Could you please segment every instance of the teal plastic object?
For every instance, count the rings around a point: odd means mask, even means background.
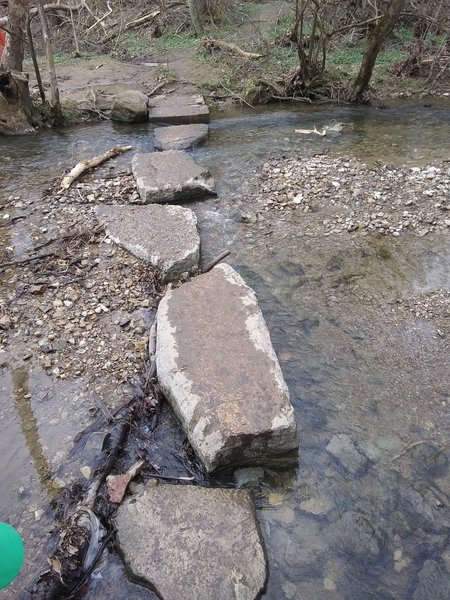
[[[0,590],[8,586],[19,573],[24,559],[24,548],[22,540],[19,534],[13,527],[6,523],[0,522]]]

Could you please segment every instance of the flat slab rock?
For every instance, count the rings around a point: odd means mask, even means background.
[[[266,563],[251,498],[248,492],[240,490],[218,489],[166,484],[147,488],[140,496],[129,498],[119,507],[116,519],[119,548],[127,568],[135,578],[153,588],[159,596],[165,600],[254,600],[264,588],[266,577]]]
[[[194,94],[188,95],[163,95],[150,98],[149,121],[173,124],[209,123],[210,119],[210,114],[202,96]]]
[[[160,385],[176,412],[193,447],[209,472],[221,466],[244,464],[257,464],[297,448],[296,422],[287,387],[271,343],[268,330],[253,291],[230,265],[220,264],[209,273],[200,276],[176,289],[169,290],[159,305],[157,319],[157,369]]]
[[[193,201],[214,193],[214,181],[210,175],[208,169],[197,164],[190,156],[179,150],[168,150],[163,152],[143,153],[137,153],[132,160],[132,171],[135,179],[141,202],[145,204],[174,202]]]
[[[197,219],[194,213],[189,209],[178,206],[163,206],[155,204],[147,206],[122,206],[118,205],[104,206],[96,206],[95,211],[99,220],[105,222],[107,235],[117,244],[123,247],[139,258],[149,262],[162,271],[166,281],[177,279],[182,273],[189,272],[198,267],[200,252],[200,240],[197,228]]]
[[[183,150],[198,146],[208,138],[209,130],[209,126],[204,124],[193,124],[191,125],[181,125],[162,127],[156,128],[154,132],[154,145],[156,150]]]

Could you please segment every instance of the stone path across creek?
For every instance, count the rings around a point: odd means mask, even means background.
[[[197,454],[209,472],[217,469],[268,463],[271,459],[297,449],[298,444],[295,418],[288,391],[254,292],[230,265],[220,263],[207,274],[200,275],[178,287],[169,287],[158,309],[156,350],[158,381]],[[124,561],[133,577],[157,590],[164,600],[210,600],[252,600],[260,596],[267,576],[266,560],[250,494],[242,491],[174,485],[152,486],[150,482],[141,494],[127,499],[119,509],[117,518],[118,538]],[[171,125],[155,129],[155,152],[136,154],[131,164],[139,195],[139,202],[148,206],[106,206],[96,208],[98,218],[104,222],[110,238],[140,258],[160,267],[166,280],[178,281],[183,274],[198,271],[200,255],[195,213],[189,209],[160,203],[186,203],[214,193],[214,183],[206,167],[198,165],[184,150],[203,142],[208,135],[209,110],[199,95],[171,95],[154,98],[147,104],[136,92],[116,98],[114,114],[118,120],[141,121],[144,110],[149,121]]]

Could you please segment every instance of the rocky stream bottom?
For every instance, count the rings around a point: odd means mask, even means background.
[[[144,488],[144,483],[177,480],[188,485],[243,487],[253,492],[270,570],[265,598],[315,600],[443,600],[450,597],[450,477],[449,412],[450,260],[448,252],[450,174],[445,164],[413,168],[366,165],[353,158],[324,155],[272,157],[252,175],[249,193],[224,208],[222,199],[193,204],[208,253],[218,253],[229,242],[232,253],[229,260],[257,292],[291,394],[300,431],[299,464],[265,465],[207,477],[149,373],[149,333],[164,287],[156,271],[110,241],[94,213],[94,205],[135,203],[138,197],[130,172],[104,168],[88,175],[63,193],[54,186],[41,197],[10,196],[1,207],[3,252],[1,259],[0,378],[3,397],[11,396],[11,407],[2,413],[1,427],[6,430],[17,412],[25,441],[0,442],[0,451],[11,458],[5,469],[3,498],[10,506],[8,518],[32,548],[21,576],[0,598],[26,598],[34,585],[36,599],[46,597],[37,579],[49,566],[58,579],[63,564],[70,585],[64,592],[69,598],[155,598],[154,593],[126,579],[112,536],[107,539],[107,558],[97,564],[95,577],[84,574],[77,549],[90,541],[71,537],[67,520],[77,501],[85,495],[99,472],[122,473],[142,459],[146,464],[130,485],[128,494]],[[95,502],[107,532],[116,509],[102,480]],[[13,457],[17,445],[26,444],[34,466],[23,468]],[[52,554],[62,532],[66,538],[62,554]],[[222,240],[208,233],[219,222]],[[104,549],[90,540],[92,554]],[[44,489],[47,500],[38,499],[37,489]]]

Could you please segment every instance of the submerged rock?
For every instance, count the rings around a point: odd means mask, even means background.
[[[111,119],[114,121],[129,123],[140,123],[148,121],[148,98],[146,94],[136,90],[131,90],[119,93],[115,96],[112,108]]]
[[[419,582],[412,596],[413,600],[448,600],[450,597],[450,572],[433,560],[426,560],[421,570],[418,574],[418,578]]]
[[[208,273],[168,292],[159,305],[157,335],[157,368],[160,385],[178,415],[192,445],[209,472],[220,466],[259,463],[297,448],[296,423],[287,388],[255,295],[231,266],[223,263]]]
[[[191,201],[199,199],[208,195],[214,195],[214,182],[207,168],[199,165],[189,156],[180,150],[168,150],[163,152],[145,153],[139,153],[134,156],[132,162],[132,169],[141,201],[143,204]]]
[[[347,471],[354,475],[358,474],[363,470],[367,463],[367,459],[357,448],[349,436],[345,434],[337,434],[332,437],[326,448],[328,452],[336,458]]]
[[[190,125],[180,125],[156,128],[154,134],[154,145],[156,150],[184,150],[198,146],[208,139],[209,127],[205,124],[192,124]]]
[[[380,554],[382,544],[380,532],[365,515],[352,511],[347,511],[332,527],[332,535],[334,542],[340,550],[348,554],[353,557],[369,562],[377,559]]]
[[[196,225],[197,221],[195,214],[189,209],[178,206],[163,206],[156,204],[148,206],[130,206],[124,205],[109,206],[105,205],[96,207],[96,213],[99,220],[105,222],[107,235],[116,243],[125,248],[138,257],[149,262],[161,270],[166,281],[175,279],[185,272],[189,272],[198,267],[200,248],[200,240]]]
[[[176,485],[159,485],[145,490],[141,495],[127,499],[118,509],[117,520],[118,542],[125,564],[134,577],[153,588],[165,600],[252,600],[258,597],[264,586],[266,578],[266,562],[250,493],[240,490],[218,489]]]

